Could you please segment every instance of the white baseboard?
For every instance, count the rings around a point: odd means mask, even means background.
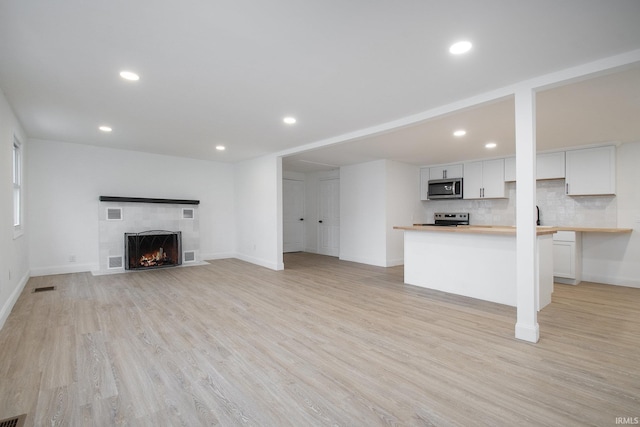
[[[279,271],[284,269],[284,263],[280,262],[281,263],[276,263],[258,258],[253,257],[241,254],[236,254],[234,258],[267,268],[273,270]]]
[[[534,343],[538,342],[540,337],[539,324],[535,322],[535,325],[524,324],[520,323],[516,323],[515,328],[515,337],[518,339]]]
[[[404,258],[400,258],[402,259],[388,260],[387,260],[385,268],[386,267],[392,267],[397,266],[404,265]]]
[[[631,278],[615,277],[587,274],[583,272],[582,279],[584,281],[598,283],[620,286],[631,287],[636,288],[640,288],[640,280],[636,278]]]
[[[53,275],[60,274],[64,274],[84,272],[90,272],[99,270],[99,265],[95,264],[75,264],[71,265],[57,266],[43,267],[35,268],[31,269],[31,277]]]
[[[386,260],[382,261],[378,261],[373,259],[358,257],[345,256],[341,254],[339,258],[340,260],[345,261],[353,262],[370,265],[375,266],[383,267],[387,267],[387,262]]]
[[[0,311],[0,330],[2,329],[11,312],[11,311],[25,287],[28,281],[31,276],[29,271],[27,271],[18,284],[5,303]]]
[[[200,255],[200,259],[205,260],[206,260],[227,259],[236,257],[236,254],[232,253],[219,253],[205,254],[201,253]]]

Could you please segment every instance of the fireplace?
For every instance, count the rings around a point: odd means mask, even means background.
[[[130,270],[137,269],[135,270],[166,267],[180,265],[182,264],[181,234],[180,230],[176,232],[156,230],[137,233],[125,233],[125,269]]]

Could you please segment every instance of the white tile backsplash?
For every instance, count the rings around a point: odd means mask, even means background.
[[[596,227],[617,227],[617,202],[615,196],[567,196],[564,192],[564,186],[565,180],[553,180],[537,181],[537,204],[540,208],[542,225]],[[450,200],[423,201],[423,217],[415,222],[421,223],[432,223],[436,212],[469,212],[471,225],[515,225],[515,214],[516,194],[514,181],[507,184],[507,199]]]

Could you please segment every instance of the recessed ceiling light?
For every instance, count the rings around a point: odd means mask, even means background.
[[[226,150],[226,147],[222,145],[217,145],[215,148],[217,149],[215,150],[222,151]]]
[[[450,46],[449,51],[452,54],[456,55],[463,54],[469,51],[472,47],[472,46],[471,42],[467,41],[459,41]]]
[[[283,120],[284,123],[289,124],[295,124],[297,120],[293,117],[285,117]]]
[[[100,126],[99,129],[100,131],[105,132],[107,133],[112,131],[112,128],[108,126]]]
[[[120,76],[124,79],[132,81],[137,81],[140,79],[139,75],[133,72],[129,71],[121,71],[120,74]]]
[[[466,131],[461,129],[460,130],[456,130],[453,134],[454,136],[459,137],[466,135]]]
[[[485,144],[485,148],[492,149],[497,147],[497,144],[493,142],[488,142],[490,143]]]

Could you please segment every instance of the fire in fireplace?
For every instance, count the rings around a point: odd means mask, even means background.
[[[125,269],[147,269],[180,265],[182,264],[181,238],[181,231],[176,232],[153,230],[137,233],[125,233]]]

